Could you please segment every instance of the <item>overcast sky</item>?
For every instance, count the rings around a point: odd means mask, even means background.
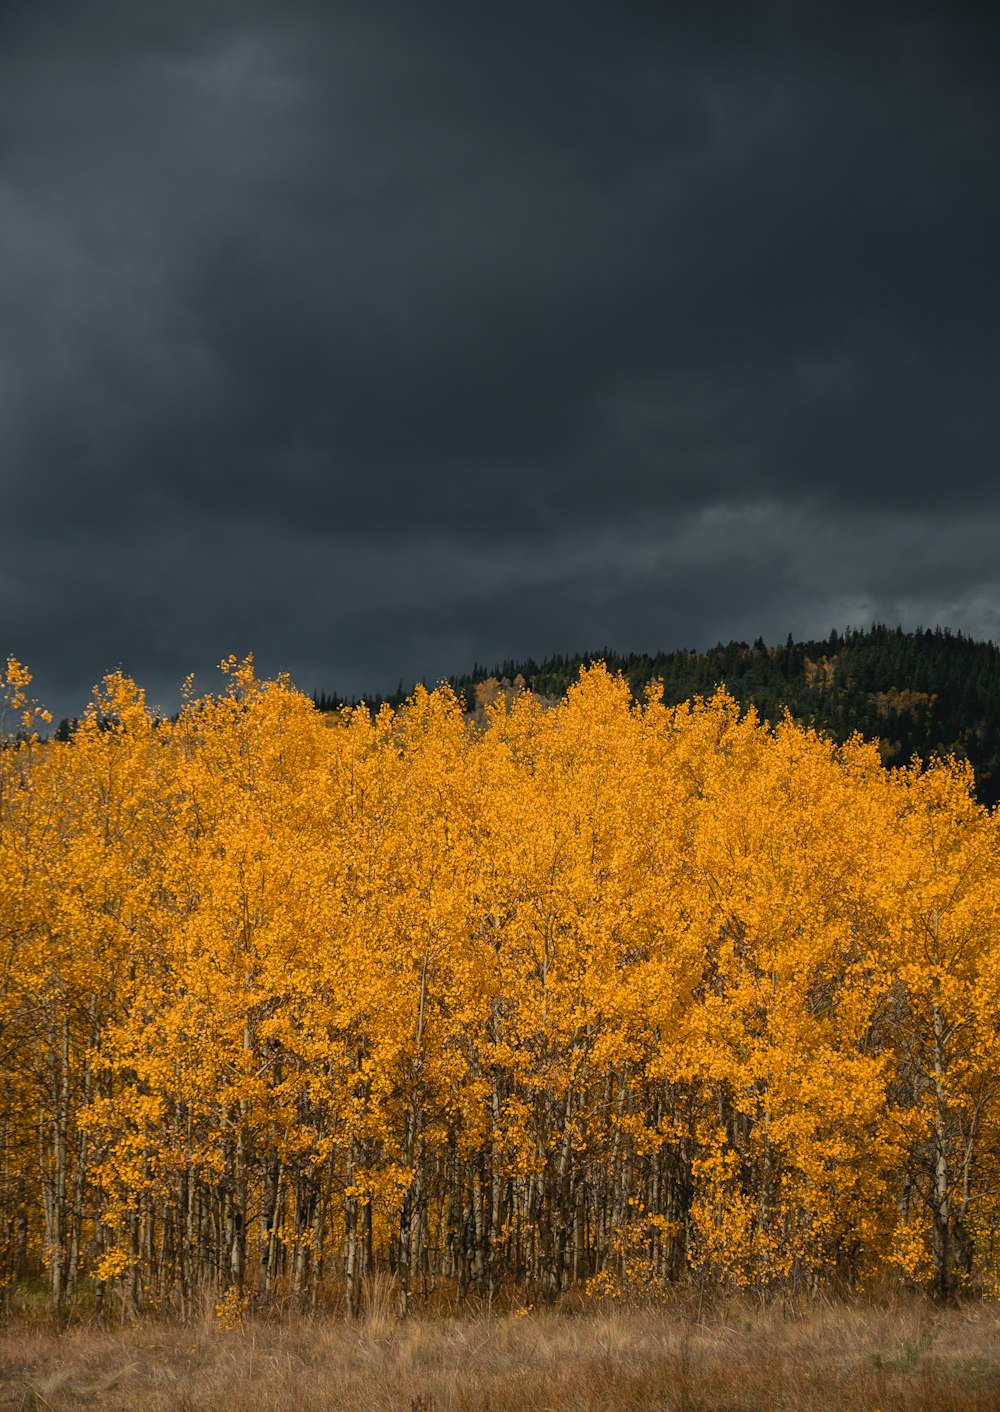
[[[815,635],[875,619],[1000,634],[1000,6],[964,3],[837,4],[507,0],[501,5],[418,0],[170,0],[4,0],[0,10],[0,650],[29,662],[39,695],[61,715],[81,710],[93,682],[119,664],[168,709],[188,671],[208,690],[222,655],[253,651],[263,673],[286,669],[304,690],[374,691],[500,659],[612,646],[620,650],[708,646],[720,639]]]

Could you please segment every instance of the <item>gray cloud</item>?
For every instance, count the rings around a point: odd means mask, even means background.
[[[398,678],[463,670],[472,660],[598,646],[650,648],[826,630],[875,616],[996,634],[1000,578],[990,559],[998,524],[1000,282],[995,257],[1000,201],[991,161],[1000,141],[997,22],[987,7],[916,3],[839,9],[834,20],[798,7],[707,4],[683,19],[651,6],[445,7],[139,3],[5,7],[0,30],[0,645],[35,664],[40,689],[61,712],[78,709],[92,680],[119,661],[168,701],[181,677],[232,650],[256,650],[264,668],[289,667],[304,688],[386,689]]]

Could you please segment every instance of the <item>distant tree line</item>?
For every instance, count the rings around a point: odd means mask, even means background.
[[[449,684],[472,711],[489,694],[490,684],[506,687],[520,679],[534,695],[554,704],[578,678],[581,668],[600,660],[625,679],[638,702],[652,679],[663,681],[665,702],[672,705],[711,695],[720,685],[745,709],[754,706],[761,717],[775,723],[787,709],[794,720],[843,743],[855,732],[876,743],[886,766],[907,765],[915,754],[925,759],[953,754],[973,765],[979,801],[991,806],[1000,801],[1000,647],[940,628],[913,631],[877,624],[867,629],[834,631],[825,639],[768,646],[762,641],[720,643],[707,651],[680,650],[650,654],[621,654],[610,648],[588,653],[561,654],[540,661],[508,659],[490,669],[476,662],[469,673],[449,678]],[[401,681],[396,692],[364,698],[374,713],[385,703],[397,710],[410,694]],[[359,702],[321,691],[312,697],[317,708],[328,713]]]

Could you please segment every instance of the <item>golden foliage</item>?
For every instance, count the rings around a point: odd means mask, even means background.
[[[235,1323],[249,1304],[290,1296],[309,1308],[325,1284],[342,1283],[354,1313],[374,1272],[391,1270],[403,1305],[438,1280],[493,1293],[506,1280],[535,1300],[572,1286],[653,1288],[690,1277],[732,1286],[806,1285],[834,1277],[852,1286],[889,1269],[949,1290],[1000,1279],[1000,858],[996,820],[973,801],[967,768],[953,760],[891,773],[860,739],[839,748],[786,719],[772,729],[724,695],[669,709],[653,693],[637,708],[623,682],[596,666],[551,710],[524,692],[486,691],[472,720],[448,689],[419,690],[400,712],[353,710],[327,720],[285,680],[259,682],[250,660],[226,660],[221,694],[187,701],[176,721],[156,720],[133,681],[111,675],[69,741],[38,741],[25,669],[11,660],[0,687],[20,733],[0,750],[0,1032],[6,1081],[0,1100],[0,1274],[7,1284],[43,1265],[58,1307],[90,1276],[99,1303],[113,1287],[129,1306],[188,1308],[206,1286],[217,1291],[220,1321]]]

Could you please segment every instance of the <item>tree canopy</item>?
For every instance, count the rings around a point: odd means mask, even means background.
[[[392,1273],[403,1308],[441,1281],[461,1293],[519,1289],[528,1299],[692,1281],[765,1290],[834,1280],[854,1287],[887,1271],[942,1291],[996,1288],[1000,1272],[1000,878],[997,818],[973,798],[970,767],[956,757],[887,770],[877,747],[854,736],[842,745],[786,717],[769,726],[726,691],[675,706],[600,665],[586,669],[551,708],[525,690],[496,693],[475,720],[449,685],[373,714],[357,707],[325,718],[287,680],[259,681],[250,662],[226,661],[221,692],[188,701],[175,721],[156,720],[134,681],[109,676],[77,730],[62,741],[33,735],[28,672],[10,661],[2,685],[16,731],[0,754],[0,1282],[44,1270],[56,1308],[79,1296],[186,1313],[206,1288],[226,1307],[339,1298],[356,1312],[372,1271]]]

